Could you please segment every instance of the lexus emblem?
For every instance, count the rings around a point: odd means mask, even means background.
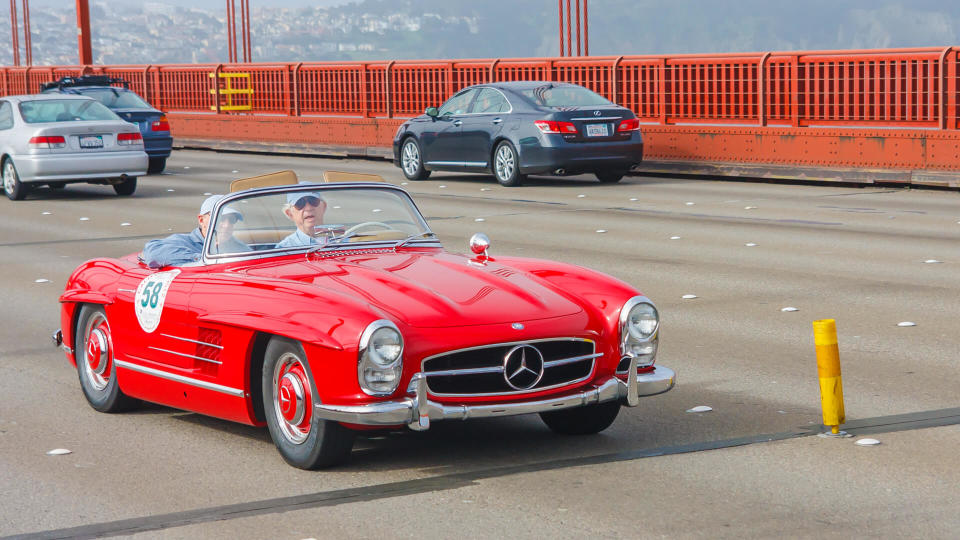
[[[516,390],[527,390],[532,388],[542,379],[544,372],[544,358],[538,349],[528,344],[521,344],[510,349],[504,357],[503,370],[505,382],[512,388]]]
[[[595,110],[593,114],[595,115],[593,116],[600,116],[602,114],[601,111],[597,110]]]

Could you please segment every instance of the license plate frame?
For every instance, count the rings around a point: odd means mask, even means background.
[[[607,123],[598,123],[594,124],[586,124],[586,133],[588,137],[605,137],[609,136],[609,129]]]
[[[89,136],[79,136],[79,142],[80,148],[95,149],[104,147],[103,137],[100,135],[93,135]]]

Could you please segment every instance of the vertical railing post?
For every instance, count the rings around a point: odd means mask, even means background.
[[[952,56],[954,58],[948,61],[949,67],[947,71],[949,77],[947,87],[949,95],[949,101],[948,113],[950,121],[948,129],[955,130],[960,129],[960,118],[957,117],[960,115],[960,104],[958,104],[958,91],[960,91],[960,74],[957,66],[959,54],[955,49],[948,57]]]
[[[498,82],[495,75],[496,71],[496,67],[501,60],[499,57],[491,62],[489,69],[488,82],[491,83]]]
[[[611,74],[610,78],[612,87],[611,97],[611,101],[618,104],[618,67],[620,63],[624,58],[622,55],[615,59],[611,67]]]
[[[658,86],[657,91],[658,95],[659,121],[661,125],[667,125],[667,111],[666,88],[667,66],[667,57],[662,57],[658,66]]]
[[[214,94],[215,98],[215,109],[217,115],[221,114],[220,84],[219,83],[220,79],[220,75],[223,65],[219,63],[215,69],[213,81],[215,92]]]
[[[301,62],[294,66],[292,77],[293,77],[292,87],[293,91],[293,116],[301,116],[301,89],[299,73],[303,63]]]
[[[948,60],[949,54],[953,47],[945,47],[940,55],[939,60],[940,83],[941,95],[939,111],[940,121],[940,130],[957,129],[957,104],[956,100],[957,88],[956,62]]]
[[[765,85],[766,79],[765,75],[766,63],[772,53],[768,52],[762,56],[758,66],[758,126],[767,126],[766,103],[766,90]]]
[[[283,109],[288,116],[292,115],[291,74],[291,64],[283,64],[282,68],[283,72],[282,81],[282,89]]]
[[[799,55],[791,55],[790,74],[791,79],[790,86],[791,112],[791,127],[799,127],[799,117],[800,113],[799,102]]]
[[[385,69],[385,97],[387,118],[392,118],[393,116],[392,97],[391,92],[391,84],[390,71],[395,61],[389,61]]]
[[[367,87],[368,81],[367,77],[368,65],[367,63],[361,63],[360,83],[361,87],[360,94],[360,98],[362,103],[361,108],[361,113],[364,118],[370,117],[370,114],[368,102],[368,92]]]

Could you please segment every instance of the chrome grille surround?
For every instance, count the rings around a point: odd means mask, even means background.
[[[603,353],[596,353],[595,341],[584,338],[561,337],[498,343],[448,351],[425,358],[421,362],[421,371],[425,377],[430,394],[439,397],[487,397],[529,394],[568,386],[589,380],[595,373],[596,359]],[[510,387],[504,375],[505,357],[513,348],[525,345],[533,346],[543,354],[543,376],[537,384],[527,389],[515,390]],[[482,379],[488,388],[481,390],[450,391],[452,386],[467,386]],[[490,355],[484,355],[482,351],[489,351]],[[449,365],[457,362],[461,365]]]

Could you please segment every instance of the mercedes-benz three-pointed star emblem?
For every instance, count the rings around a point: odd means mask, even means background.
[[[537,348],[527,344],[521,344],[510,349],[504,357],[503,369],[504,379],[510,387],[516,390],[526,390],[534,387],[542,379],[544,372],[544,359],[542,354]]]

